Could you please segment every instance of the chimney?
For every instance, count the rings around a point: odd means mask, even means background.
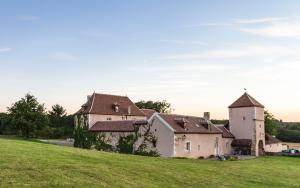
[[[210,120],[210,112],[204,112],[204,114],[203,118],[207,120]]]
[[[131,106],[128,106],[128,115],[131,115]]]
[[[87,101],[89,101],[89,100],[92,96],[93,95],[88,95],[87,97]]]

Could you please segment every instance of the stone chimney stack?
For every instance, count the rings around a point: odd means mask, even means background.
[[[87,97],[87,101],[89,101],[89,100],[92,96],[93,95],[88,95]]]
[[[131,115],[131,106],[128,106],[128,115]]]
[[[210,112],[204,112],[203,118],[207,120],[210,120]]]

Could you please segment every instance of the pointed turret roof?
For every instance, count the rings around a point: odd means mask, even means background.
[[[228,107],[230,108],[234,108],[249,107],[259,107],[264,108],[264,106],[255,99],[252,97],[251,97],[246,91],[243,95],[232,104]]]

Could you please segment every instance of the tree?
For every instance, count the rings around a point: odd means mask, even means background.
[[[52,106],[52,110],[48,112],[48,114],[50,122],[50,127],[44,136],[50,137],[53,138],[61,138],[72,137],[74,130],[74,116],[72,115],[67,115],[66,111],[61,105],[57,104]]]
[[[43,129],[44,127],[48,125],[48,119],[46,114],[45,111],[44,105],[39,103],[36,98],[32,95],[28,94],[26,94],[24,98],[22,98],[18,101],[8,108],[8,110],[11,120],[11,122],[17,129],[21,134],[21,136],[28,138],[31,137],[36,137],[38,131]]]
[[[272,135],[276,135],[279,128],[281,124],[280,121],[275,118],[273,114],[272,114],[267,111],[264,112],[265,126],[265,132]]]
[[[155,101],[157,102],[151,101],[142,101],[144,100],[134,103],[141,109],[143,108],[146,109],[152,109],[156,111],[156,112],[165,113],[170,113],[174,110],[171,108],[171,104],[165,101],[166,100],[160,101]]]
[[[66,115],[66,110],[61,106],[57,104],[52,106],[52,110],[48,112],[49,114],[50,126],[53,127],[63,127],[65,118],[67,114]]]
[[[9,116],[5,113],[0,113],[0,135],[2,134],[6,134],[7,130],[8,132],[9,127],[8,120],[9,122],[8,117]]]

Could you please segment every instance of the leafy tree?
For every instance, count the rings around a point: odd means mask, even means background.
[[[36,137],[38,132],[48,125],[48,119],[45,110],[44,105],[39,103],[36,98],[32,95],[28,94],[26,94],[24,98],[22,98],[7,109],[11,118],[11,122],[21,134],[21,136],[28,138],[31,137]]]
[[[0,113],[0,135],[2,134],[6,134],[8,130],[10,127],[9,128],[9,123],[8,123],[9,121],[8,114],[4,113]]]
[[[280,121],[275,118],[273,114],[272,114],[267,111],[264,112],[265,126],[265,132],[272,135],[276,135],[277,134],[277,130],[278,130],[281,124]]]
[[[50,126],[53,127],[63,127],[64,123],[64,120],[66,116],[66,110],[61,106],[57,104],[53,106],[52,105],[52,110],[48,112],[49,114]]]
[[[296,130],[291,130],[284,128],[280,128],[282,129],[279,129],[277,137],[279,139],[286,142],[300,142],[300,131]]]
[[[77,115],[76,118],[78,122],[74,130],[74,136],[73,134],[74,140],[74,147],[89,149],[94,145],[96,139],[96,135],[88,130],[88,119],[86,115]]]
[[[44,133],[44,136],[46,136],[50,138],[59,138],[72,137],[74,130],[74,116],[72,115],[67,115],[66,111],[61,105],[58,104],[54,105],[53,104],[51,111],[48,112],[48,115],[50,123],[50,127],[42,133]]]
[[[162,101],[155,101],[157,102],[151,101],[143,101],[143,100],[135,103],[141,110],[142,108],[147,109],[152,109],[156,111],[156,112],[165,113],[170,113],[174,110],[171,108],[171,104],[164,100]]]

